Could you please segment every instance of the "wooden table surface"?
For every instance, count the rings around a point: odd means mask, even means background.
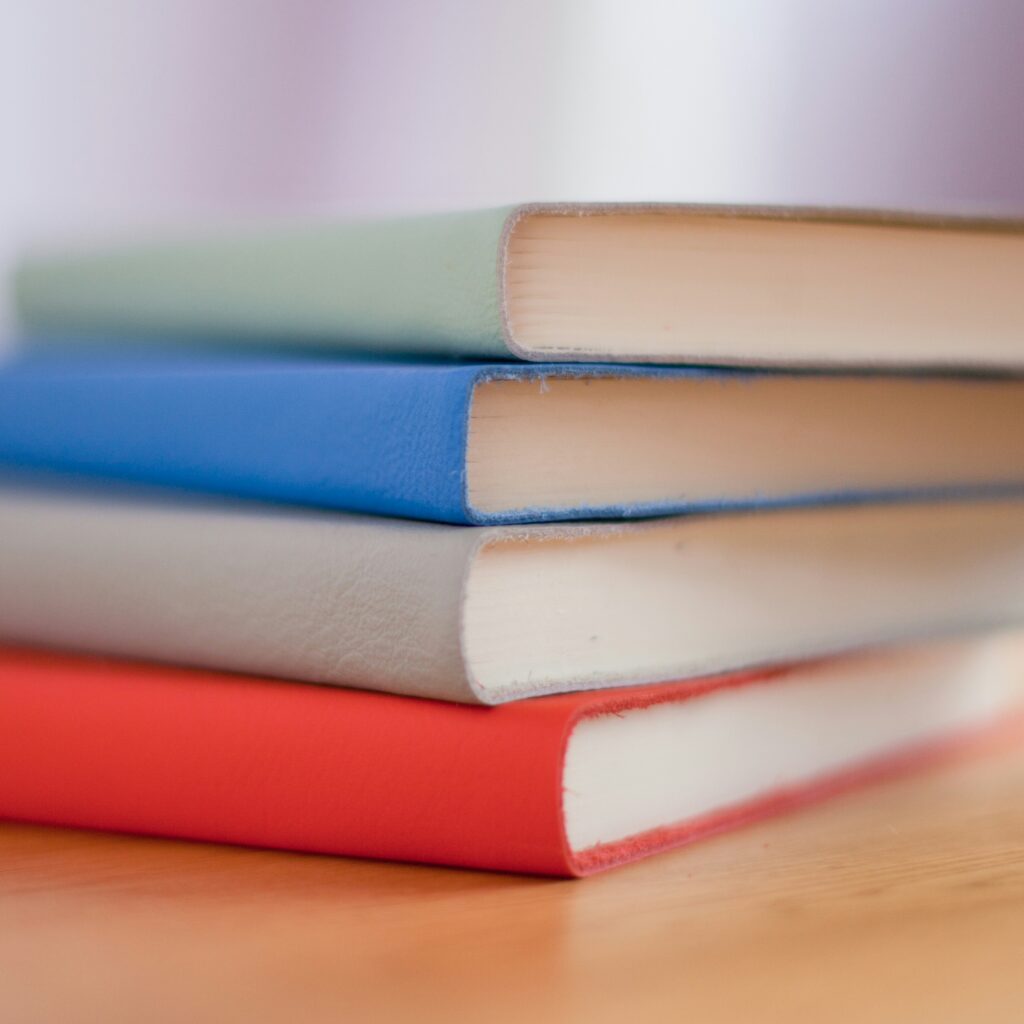
[[[868,791],[582,882],[553,881],[8,825],[0,827],[0,1020],[5,1024],[228,1022],[545,1021],[925,1021],[1024,1022],[1024,753],[1018,740],[1012,747]]]

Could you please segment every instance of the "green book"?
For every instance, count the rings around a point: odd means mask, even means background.
[[[30,331],[131,336],[135,339],[182,338],[360,351],[556,361],[677,363],[731,365],[1024,368],[1024,227],[1019,222],[805,209],[549,204],[395,219],[236,229],[203,237],[156,240],[26,258],[17,271],[15,295],[22,322]]]

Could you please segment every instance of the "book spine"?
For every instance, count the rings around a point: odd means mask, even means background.
[[[183,333],[249,345],[316,344],[363,351],[432,352],[447,354],[508,357],[501,326],[499,270],[501,236],[510,210],[501,209],[319,227],[285,228],[174,243],[126,245],[90,253],[27,259],[15,275],[15,300],[22,322],[36,331],[141,331],[136,340]]]
[[[6,490],[0,493],[0,635],[15,642],[80,650],[466,702],[479,700],[466,676],[461,644],[463,583],[480,531],[391,520],[179,500]]]
[[[460,523],[469,521],[465,497],[467,416],[475,371],[455,367],[422,369],[406,364],[354,364],[344,367],[324,361],[209,363],[205,361],[102,363],[84,367],[58,360],[51,371],[45,358],[0,374],[0,463],[343,510]]]
[[[0,648],[0,818],[325,853],[556,875],[570,874],[561,827],[560,792],[566,715],[469,707],[146,665]]]

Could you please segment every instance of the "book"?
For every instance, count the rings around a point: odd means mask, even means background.
[[[354,511],[472,524],[620,517],[814,502],[1024,492],[1024,378],[782,374],[635,367],[359,361],[323,358],[67,353],[23,358],[0,370],[0,462]]]
[[[954,740],[992,726],[1019,705],[1024,671],[1008,640],[906,649],[819,662],[761,674],[718,678],[699,686],[663,686],[535,699],[499,708],[483,708],[157,666],[11,649],[0,650],[0,818],[297,850],[562,876],[583,875],[682,844],[933,758]]]
[[[1024,500],[796,509],[641,521],[469,528],[165,494],[67,492],[11,485],[0,492],[0,637],[11,641],[492,705],[548,693],[684,679],[859,647],[1024,621]]]
[[[23,322],[35,330],[122,330],[222,338],[235,343],[303,344],[353,349],[557,361],[723,364],[1024,367],[1024,322],[1018,287],[1024,270],[1024,231],[1018,222],[815,209],[543,204],[377,221],[236,229],[211,235],[28,257],[16,272],[15,297]]]

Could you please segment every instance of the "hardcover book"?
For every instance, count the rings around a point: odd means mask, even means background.
[[[598,366],[353,361],[321,358],[66,354],[26,358],[0,369],[0,464],[51,469],[354,511],[473,524],[618,517],[827,501],[1024,492],[1024,379],[785,374]]]
[[[612,523],[470,528],[176,496],[67,492],[13,487],[0,492],[0,637],[14,641],[490,705],[548,693],[684,679],[858,647],[1024,621],[1024,500],[814,508]]]
[[[906,366],[1024,367],[1024,311],[1019,296],[1024,267],[1024,234],[1019,223],[826,210],[551,204],[388,220],[230,231],[214,237],[161,241],[26,259],[17,274],[16,297],[24,322],[34,329],[119,330],[308,345],[550,361]]]
[[[766,674],[719,678],[697,686],[662,686],[531,700],[498,708],[482,708],[155,666],[0,649],[0,818],[308,851],[562,876],[583,875],[651,854],[933,759],[954,742],[993,726],[1021,700],[1021,661],[991,641],[894,651],[810,664]]]

